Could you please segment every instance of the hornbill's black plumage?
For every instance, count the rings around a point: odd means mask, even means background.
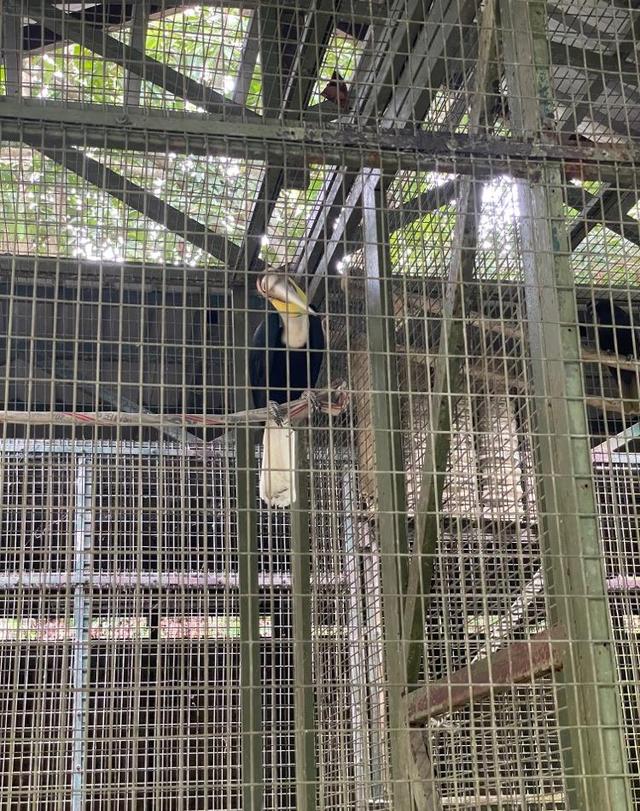
[[[621,357],[632,357],[637,358],[640,347],[640,341],[635,334],[630,316],[624,309],[614,304],[607,299],[597,299],[594,306],[591,302],[586,309],[587,318],[588,322],[597,324],[598,347],[601,351],[613,353]],[[631,370],[620,369],[615,366],[609,366],[609,370],[616,381],[620,381],[623,390],[622,394],[625,399],[634,397],[636,374]]]
[[[309,305],[303,291],[286,275],[279,273],[268,273],[257,282],[258,290],[275,308],[255,330],[249,360],[249,374],[255,408],[265,408],[270,403],[280,404],[296,399],[315,386],[321,368],[325,341],[321,318]],[[280,424],[271,416],[267,421],[264,434],[264,447],[260,485],[261,498],[268,504],[281,507],[289,506],[295,499],[293,472],[295,452],[295,434],[288,424]]]

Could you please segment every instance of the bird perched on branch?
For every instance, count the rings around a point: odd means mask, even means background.
[[[326,87],[321,91],[321,95],[328,100],[336,104],[340,110],[345,111],[349,108],[350,99],[348,87],[344,79],[338,71],[334,71],[330,80]]]
[[[308,303],[306,295],[286,274],[273,272],[265,275],[257,281],[257,290],[275,308],[255,330],[249,362],[249,371],[253,402],[256,408],[269,408],[272,413],[265,424],[262,466],[260,480],[260,496],[268,505],[279,507],[289,507],[296,499],[293,476],[295,461],[295,432],[279,413],[278,405],[307,395],[312,398],[311,390],[316,384],[322,363],[325,341],[321,318]]]
[[[639,358],[640,339],[635,333],[630,316],[624,309],[614,304],[607,299],[597,299],[594,306],[590,301],[586,309],[588,322],[597,324],[597,330],[598,344],[601,351],[613,353],[623,358]],[[634,399],[638,396],[636,372],[626,369],[621,369],[616,366],[608,366],[609,370],[615,380],[620,383],[622,399]]]

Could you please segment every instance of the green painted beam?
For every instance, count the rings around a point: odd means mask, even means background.
[[[377,523],[379,535],[384,638],[386,689],[391,757],[391,807],[408,811],[413,808],[413,793],[410,780],[410,766],[413,761],[405,699],[406,675],[403,639],[401,602],[408,550],[406,501],[397,374],[395,366],[395,338],[393,328],[393,305],[389,278],[390,266],[388,233],[385,222],[385,202],[379,177],[364,187],[362,196],[363,214],[364,258],[366,278],[366,325],[372,375],[372,413],[374,436],[377,494]]]
[[[434,365],[433,393],[430,399],[431,428],[434,439],[426,448],[416,509],[416,526],[415,539],[407,575],[403,605],[405,635],[407,639],[407,678],[410,690],[418,683],[424,648],[425,620],[429,605],[440,531],[440,519],[452,430],[451,418],[462,389],[465,355],[465,319],[468,313],[477,309],[474,300],[478,290],[471,283],[475,278],[475,266],[481,205],[482,184],[477,180],[466,178],[460,181],[457,202],[458,211],[454,233],[449,274],[444,294],[438,352]],[[496,79],[495,55],[496,51],[496,33],[495,0],[487,0],[480,23],[478,58],[474,78],[474,93],[469,114],[469,130],[473,135],[486,125],[486,92]]]
[[[305,432],[302,428],[296,432],[296,453],[295,466],[296,500],[291,509],[291,557],[294,695],[295,746],[297,811],[312,811],[316,809],[317,784],[315,715],[314,708],[315,704],[313,674],[312,605],[311,580],[311,546],[309,500],[310,463],[306,451]]]
[[[237,495],[237,520],[240,620],[240,685],[242,776],[243,808],[258,811],[263,808],[263,747],[262,694],[260,652],[258,566],[256,492],[256,485],[253,431],[246,425],[236,431]]]
[[[569,262],[569,238],[563,218],[562,174],[557,166],[545,165],[539,182],[520,182],[518,186],[523,267],[531,370],[535,401],[534,445],[548,598],[554,623],[561,622],[567,631],[568,649],[562,677],[563,690],[557,687],[569,808],[627,810],[633,808],[612,631],[604,573],[589,445],[589,428],[586,416],[574,282]],[[513,127],[519,136],[543,137],[554,112],[547,34],[546,9],[544,0],[500,0],[503,53]]]

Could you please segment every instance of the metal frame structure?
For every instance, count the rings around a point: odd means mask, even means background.
[[[503,688],[562,668],[564,753],[575,753],[565,764],[570,803],[579,808],[632,808],[606,581],[604,577],[589,448],[576,304],[590,297],[590,287],[576,288],[566,259],[598,224],[608,223],[620,236],[640,245],[638,222],[628,213],[638,196],[624,189],[639,185],[640,147],[612,124],[609,142],[575,143],[565,137],[587,117],[606,85],[605,70],[615,70],[623,84],[636,77],[631,45],[619,45],[613,55],[547,41],[550,19],[578,28],[583,37],[598,36],[598,29],[556,4],[518,0],[433,0],[397,0],[391,4],[358,2],[240,3],[255,10],[232,99],[145,55],[144,38],[150,16],[178,6],[137,0],[132,11],[130,40],[125,44],[109,33],[109,17],[97,26],[85,12],[65,11],[43,0],[10,0],[3,8],[2,29],[6,95],[0,102],[0,139],[25,144],[192,244],[230,273],[223,290],[234,293],[238,413],[245,410],[248,327],[237,311],[249,308],[249,274],[266,268],[259,245],[283,189],[300,188],[312,163],[332,166],[293,263],[317,304],[331,294],[338,264],[353,244],[362,243],[378,498],[376,560],[380,565],[385,684],[391,775],[390,803],[403,811],[431,811],[438,807],[428,751],[416,757],[416,725],[471,701],[474,685],[487,678]],[[431,592],[446,467],[450,453],[452,402],[459,396],[466,331],[478,320],[474,274],[478,236],[478,181],[503,171],[518,179],[527,327],[516,328],[529,342],[536,409],[537,469],[545,547],[544,580],[554,608],[553,628],[543,636],[488,655],[452,682],[465,688],[454,696],[444,683],[423,684],[424,620]],[[414,531],[410,538],[403,462],[390,243],[393,228],[456,200],[456,228],[440,315],[439,352],[425,364],[433,369],[431,428],[438,439],[426,455]],[[89,147],[137,152],[222,156],[267,164],[242,242],[235,242],[81,151]],[[239,556],[243,802],[246,808],[261,809],[264,783],[259,657],[258,591],[270,583],[258,575],[254,438],[248,422],[235,427]],[[312,656],[312,594],[309,480],[304,447],[300,452],[298,494],[291,525],[294,696],[297,807],[304,811],[319,808]],[[38,21],[43,29],[38,48],[65,41],[78,43],[125,70],[127,78],[124,108],[21,99],[20,63],[27,49],[21,16]],[[85,807],[87,660],[89,629],[86,596],[90,550],[92,481],[88,455],[111,452],[108,445],[72,443],[77,460],[75,496],[72,809]],[[314,81],[335,27],[365,25],[353,109],[342,117],[335,105],[308,107]],[[471,53],[474,67],[466,133],[420,129],[444,80],[465,82]],[[204,270],[176,267],[101,263],[99,269],[86,267],[87,279],[160,278],[182,287],[203,285]],[[390,210],[386,196],[399,171],[446,172],[458,177],[417,197],[400,213]],[[586,89],[554,133],[551,55],[553,62],[583,71]],[[51,258],[0,257],[0,271],[15,276],[59,279],[79,270],[80,262]],[[168,115],[139,107],[142,81],[200,107],[202,114]],[[487,110],[487,97],[498,81],[498,66],[504,69],[512,133],[508,139],[491,132],[496,110]],[[363,608],[353,597],[349,607],[349,658],[353,676],[362,680],[366,665],[358,640]],[[360,582],[357,523],[351,516],[344,548],[350,581]],[[4,440],[3,448],[43,453],[71,447],[63,440]],[[562,187],[566,164],[580,164],[583,179],[605,184],[599,191]],[[248,87],[260,56],[263,115],[246,106]],[[611,454],[638,435],[633,426],[595,450]],[[0,579],[0,588],[37,585],[19,573]],[[581,212],[570,230],[561,225],[564,202]],[[163,431],[179,441],[195,436],[165,425]],[[119,399],[121,409],[144,413],[143,405]],[[365,701],[353,694],[354,717],[363,716]],[[505,677],[502,669],[515,656],[522,667]],[[638,32],[638,14],[630,11],[630,39]],[[208,583],[209,574],[193,573],[190,584]],[[357,744],[353,745],[384,748],[383,740]],[[138,444],[130,453],[156,453]],[[358,761],[354,771],[364,774],[368,764]],[[184,452],[163,446],[164,455]]]

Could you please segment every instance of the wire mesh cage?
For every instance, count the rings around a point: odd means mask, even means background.
[[[6,809],[247,809],[443,811],[447,809],[628,809],[640,807],[639,703],[640,297],[638,8],[629,0],[342,0],[64,2],[3,0],[0,18],[0,530],[0,801]]]

